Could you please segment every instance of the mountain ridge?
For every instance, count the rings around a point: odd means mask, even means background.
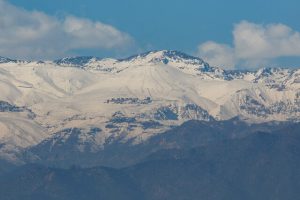
[[[92,60],[100,61],[107,60],[115,60],[120,62],[125,61],[130,61],[134,60],[138,58],[145,58],[147,55],[152,54],[158,53],[162,54],[163,57],[169,57],[167,58],[174,57],[179,57],[183,59],[196,60],[200,63],[205,63],[206,65],[210,65],[202,59],[196,56],[192,56],[181,51],[173,50],[152,50],[146,52],[137,54],[123,58],[104,57],[102,58],[94,56],[79,56],[81,55],[75,56],[70,56],[57,59],[53,60],[54,61],[48,60],[30,60],[32,61],[27,60],[13,59],[6,57],[0,56],[0,64],[11,62],[16,62],[31,63],[29,62],[38,63],[51,62],[59,65],[74,66],[82,66]],[[294,71],[298,69],[296,68],[282,67],[264,67],[262,68],[254,69],[248,70],[250,69],[234,69],[226,70],[224,71],[231,72],[257,72],[261,70],[266,71],[279,70],[283,70],[287,69],[291,71]]]
[[[257,79],[275,74],[284,72],[291,75],[299,70],[296,68],[292,68],[284,67],[286,68],[272,67],[265,67],[257,69],[248,70],[246,69],[236,69],[226,70],[219,67],[211,66],[202,59],[198,57],[189,55],[180,51],[172,50],[155,50],[142,53],[138,54],[124,58],[114,59],[116,58],[109,58],[105,57],[103,58],[92,56],[74,56],[66,57],[58,59],[51,61],[35,61],[17,60],[4,57],[0,57],[0,64],[16,63],[23,64],[38,64],[42,65],[47,64],[60,66],[65,67],[74,67],[81,68],[87,70],[100,71],[113,72],[117,73],[126,69],[128,65],[136,65],[159,64],[157,63],[167,64],[170,62],[175,61],[175,63],[184,63],[186,70],[185,71],[194,75],[195,75],[198,70],[198,76],[202,73],[206,73],[206,76],[203,78],[217,78],[225,80],[242,79],[249,76],[253,76]],[[176,66],[182,69],[185,68],[182,66]],[[193,72],[187,68],[192,68]],[[114,67],[116,66],[120,66],[119,68]]]

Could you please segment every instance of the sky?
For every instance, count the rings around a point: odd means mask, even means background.
[[[101,57],[115,57],[120,58],[147,51],[165,49],[182,51],[202,58],[213,65],[229,69],[268,67],[300,67],[300,0],[294,0],[198,0],[51,0],[0,0],[0,56],[23,59],[54,59],[67,56],[84,55],[89,55]]]

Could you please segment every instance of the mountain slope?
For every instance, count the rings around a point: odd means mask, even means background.
[[[1,187],[0,196],[2,200],[15,200],[19,199],[30,200],[40,199],[51,200],[65,200],[70,199],[74,200],[85,199],[125,199],[123,200],[139,199],[143,198],[137,189],[137,186],[130,182],[130,178],[125,174],[113,169],[104,168],[84,169],[78,169],[74,168],[69,170],[56,169],[35,165],[28,165],[14,171],[14,173],[7,176],[2,177],[0,183]]]
[[[58,169],[34,165],[24,166],[0,178],[0,199],[25,199],[70,199],[74,200],[89,199],[120,199],[171,200],[187,199],[220,200],[244,199],[249,200],[255,199],[260,200],[296,200],[300,194],[299,190],[300,182],[300,158],[299,154],[300,138],[297,130],[300,125],[293,125],[289,127],[269,133],[259,131],[242,138],[229,139],[220,141],[216,140],[206,146],[194,148],[189,150],[171,149],[158,152],[150,156],[142,163],[119,170],[99,167],[88,169],[83,169],[74,167],[70,169]]]
[[[138,144],[134,144],[134,139],[124,142],[120,139],[110,138],[104,145],[102,149],[98,149],[93,140],[93,135],[100,131],[99,129],[92,129],[86,133],[82,130],[78,129],[69,129],[65,130],[51,138],[45,140],[39,144],[27,149],[24,153],[24,157],[28,158],[27,162],[31,162],[45,164],[58,167],[69,167],[73,165],[78,165],[84,167],[99,166],[99,165],[119,168],[132,165],[140,162],[144,160],[150,155],[155,155],[155,152],[159,152],[165,150],[179,150],[181,151],[206,146],[219,141],[237,138],[243,138],[259,131],[269,133],[287,130],[291,131],[296,131],[300,128],[299,124],[289,123],[266,123],[250,125],[238,119],[232,119],[227,121],[212,121],[208,122],[202,121],[188,121],[181,125],[173,128],[165,132],[156,135]]]
[[[300,183],[299,158],[299,134],[286,135],[286,129],[281,135],[261,133],[253,134],[245,138],[213,144],[200,149],[194,149],[188,152],[173,152],[170,150],[169,155],[165,152],[156,159],[133,167],[129,169],[134,179],[149,199],[200,199],[233,199],[252,199],[271,200],[293,199],[298,198],[299,194],[298,188]]]

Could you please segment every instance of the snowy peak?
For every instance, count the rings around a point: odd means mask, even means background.
[[[33,63],[38,64],[44,63],[44,61],[31,61],[23,60],[13,59],[5,57],[0,56],[0,64],[22,64],[20,65],[25,64]]]
[[[90,56],[78,56],[74,57],[68,57],[60,59],[54,61],[55,64],[65,66],[71,66],[82,67],[88,63],[92,60],[97,58]]]
[[[166,65],[177,69],[185,73],[192,75],[196,75],[204,79],[229,79],[223,70],[219,68],[212,67],[201,59],[197,57],[191,56],[184,53],[178,51],[168,50],[163,50],[159,51],[152,51],[140,54],[123,59],[115,59],[109,58],[101,59],[94,57],[73,57],[65,58],[58,60],[54,61],[54,64],[61,66],[76,67],[81,68],[86,70],[102,72],[111,73],[118,73],[130,68],[135,67],[152,66],[154,65],[158,67],[162,65]]]
[[[108,58],[100,59],[96,57],[88,56],[67,57],[65,58],[59,59],[54,61],[55,64],[66,66],[86,66],[93,63],[98,62],[99,64],[103,63],[107,63],[109,61],[115,63],[141,64],[156,64],[160,63],[163,64],[167,64],[170,62],[178,63],[182,63],[196,65],[200,66],[201,65],[210,66],[201,59],[197,57],[191,56],[181,52],[172,50],[161,50],[159,51],[151,51],[144,53],[128,57],[129,58],[121,59],[114,59]]]
[[[179,68],[184,71],[188,71],[188,70],[200,72],[212,72],[216,71],[216,68],[211,67],[208,63],[205,62],[201,59],[197,57],[191,56],[187,54],[183,53],[179,51],[169,50],[162,50],[160,51],[152,51],[141,54],[127,58],[128,59],[119,60],[119,62],[126,62],[131,64],[140,65],[157,65],[161,64],[173,66]]]
[[[292,72],[293,74],[293,70],[288,69],[276,68],[261,68],[263,69],[259,69],[255,74],[255,76],[258,80],[260,78],[264,78],[272,76],[286,76],[291,74]]]
[[[16,60],[15,60],[8,58],[0,56],[0,64],[5,63],[13,62],[15,63],[18,61]]]
[[[147,63],[151,63],[155,64],[158,63],[167,64],[170,62],[181,63],[197,65],[201,65],[206,64],[202,59],[188,55],[184,53],[178,51],[170,50],[163,50],[159,51],[152,51],[130,57],[125,59],[120,60],[118,61],[135,62]]]
[[[278,90],[283,90],[289,87],[299,87],[299,83],[298,85],[300,79],[299,70],[286,69],[280,68],[263,68],[253,73],[253,77],[254,77],[252,81],[255,83],[261,83],[271,88],[274,88]]]

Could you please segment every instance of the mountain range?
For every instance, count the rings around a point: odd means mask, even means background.
[[[15,154],[23,149],[51,140],[54,146],[57,141],[65,140],[74,135],[81,139],[77,147],[82,152],[86,147],[95,152],[100,151],[107,143],[117,140],[124,142],[131,141],[132,144],[138,144],[157,134],[161,133],[188,120],[202,120],[206,121],[225,120],[238,117],[249,123],[258,123],[270,121],[299,121],[300,89],[300,70],[296,69],[263,68],[256,71],[227,71],[210,65],[199,58],[187,55],[177,51],[168,51],[164,50],[149,52],[124,59],[101,59],[94,57],[71,57],[53,61],[23,61],[0,57],[1,92],[0,97],[1,156],[12,161],[19,161]]]
[[[137,145],[143,143],[153,137],[165,132],[190,120],[197,120],[209,122],[229,120],[235,117],[249,124],[275,121],[286,122],[298,122],[300,118],[300,69],[263,68],[256,71],[230,71],[211,66],[201,59],[176,51],[161,50],[149,52],[123,59],[101,59],[94,57],[71,57],[53,61],[24,61],[0,57],[0,130],[0,157],[4,160],[15,163],[24,163],[24,151],[44,146],[51,152],[72,145],[66,149],[74,149],[79,152],[97,153],[107,149],[110,145],[115,143]],[[29,154],[26,159],[40,160],[39,156]]]
[[[211,66],[202,59],[176,51],[163,50],[149,52],[122,59],[87,57],[70,57],[52,61],[26,61],[0,57],[0,199],[121,199],[200,199],[273,199],[295,199],[299,196],[300,152],[299,148],[300,112],[300,69],[276,68],[264,68],[253,71],[239,70],[227,70],[217,67]]]

